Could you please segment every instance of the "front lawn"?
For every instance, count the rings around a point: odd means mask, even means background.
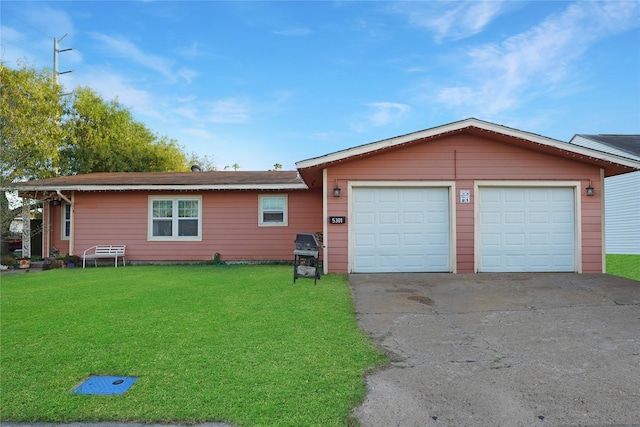
[[[207,421],[226,421],[242,426],[324,426],[349,424],[349,411],[365,397],[364,372],[385,362],[384,354],[374,348],[356,324],[350,290],[345,275],[323,276],[316,287],[310,279],[300,279],[292,287],[292,266],[141,266],[120,268],[67,269],[17,275],[3,275],[0,292],[0,398],[0,420],[29,422],[118,421],[197,423]],[[69,391],[90,375],[134,376],[140,378],[127,393],[117,396],[73,395]]]
[[[612,255],[606,255],[607,273],[640,281],[640,255]]]

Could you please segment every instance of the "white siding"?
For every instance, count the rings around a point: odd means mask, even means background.
[[[605,226],[606,254],[640,254],[640,171],[607,178],[605,180]]]

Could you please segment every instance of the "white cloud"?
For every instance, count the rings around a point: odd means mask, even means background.
[[[437,99],[449,107],[473,107],[484,114],[494,114],[517,106],[527,97],[534,97],[539,93],[553,91],[577,75],[576,63],[588,50],[592,44],[605,37],[640,26],[639,13],[640,8],[638,2],[579,2],[571,5],[561,14],[553,15],[532,29],[508,38],[500,43],[488,44],[473,48],[468,53],[467,80],[460,84],[443,88],[437,91]]]
[[[181,117],[186,119],[195,121],[199,121],[199,110],[191,104],[183,106],[173,109],[173,113]]]
[[[199,57],[202,56],[202,53],[197,42],[193,42],[190,47],[183,49],[179,50],[177,53],[182,56],[188,59],[194,59]]]
[[[400,120],[404,118],[411,110],[410,106],[404,104],[389,102],[375,102],[366,104],[370,111],[357,123],[352,126],[356,131],[360,132],[365,131],[367,127],[374,126],[378,127],[387,125]]]
[[[166,59],[160,56],[147,53],[143,51],[131,42],[123,38],[116,38],[100,33],[91,33],[90,36],[104,45],[106,51],[117,56],[128,59],[137,64],[158,72],[168,77],[173,77],[172,68],[173,62]]]
[[[410,23],[415,26],[426,28],[434,32],[434,38],[438,41],[464,39],[480,32],[495,18],[505,11],[505,2],[494,0],[485,0],[479,1],[470,0],[450,2],[435,1],[421,2],[402,2],[394,3],[392,7],[394,12],[406,15]]]
[[[298,37],[301,36],[305,36],[311,34],[312,32],[311,30],[307,28],[296,27],[293,27],[282,30],[277,30],[272,32],[275,34],[285,36],[294,36]]]
[[[177,75],[181,77],[187,84],[190,84],[193,80],[195,78],[200,75],[200,73],[194,70],[185,68],[181,68],[181,69],[177,71]]]
[[[73,22],[67,13],[38,3],[35,7],[29,7],[24,15],[24,19],[26,19],[31,27],[36,28],[43,34],[51,34],[60,39],[66,34],[69,34],[65,41],[72,41],[76,31]]]
[[[202,128],[187,128],[181,130],[181,133],[202,140],[210,140],[214,138],[213,134],[207,130]]]
[[[209,109],[209,113],[207,116],[207,121],[215,123],[246,123],[249,119],[249,109],[245,102],[236,98],[228,98],[226,99],[222,99],[215,101]]]
[[[82,74],[72,74],[73,78],[73,85],[87,86],[98,93],[106,101],[116,100],[122,105],[129,109],[136,115],[142,115],[148,118],[158,119],[162,121],[166,121],[166,115],[161,109],[161,103],[150,93],[136,87],[124,76],[105,69],[100,70]]]

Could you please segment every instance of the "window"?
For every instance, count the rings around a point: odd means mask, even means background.
[[[71,232],[71,205],[67,203],[62,205],[62,240],[69,240]]]
[[[259,226],[286,226],[288,222],[287,205],[288,200],[286,195],[276,195],[272,196],[259,196]]]
[[[149,224],[149,240],[201,240],[201,197],[191,198],[165,197],[150,197],[149,202],[149,209],[150,213]]]

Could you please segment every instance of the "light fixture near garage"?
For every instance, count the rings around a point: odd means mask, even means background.
[[[585,188],[586,192],[586,195],[589,196],[593,196],[594,194],[594,188],[592,187],[591,180],[589,180],[589,186]]]
[[[338,185],[338,181],[336,178],[335,185],[335,186],[333,190],[333,196],[336,197],[340,197],[340,194],[341,190]]]

